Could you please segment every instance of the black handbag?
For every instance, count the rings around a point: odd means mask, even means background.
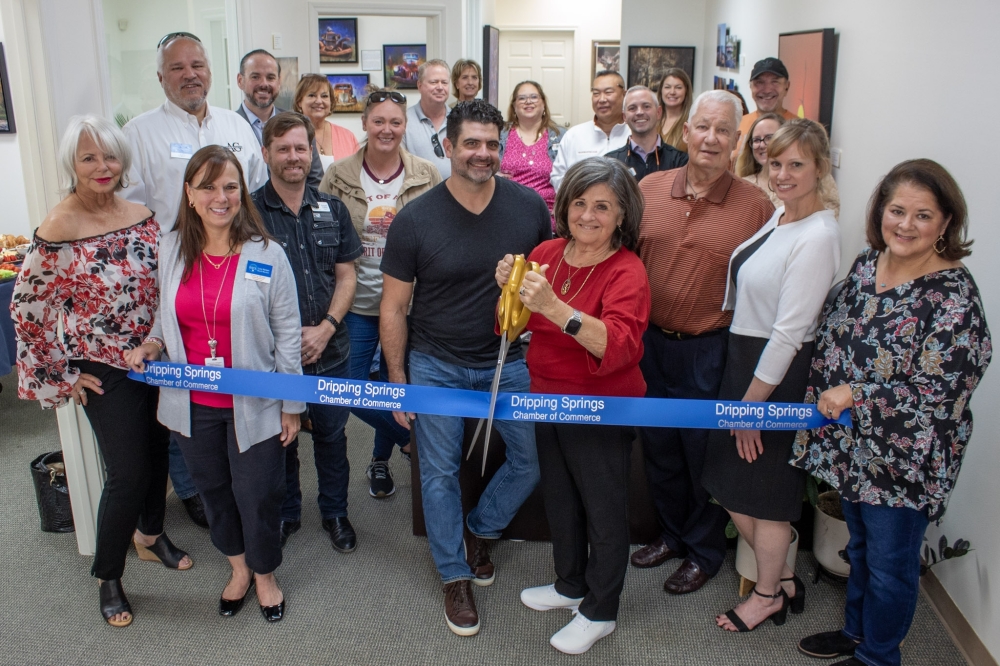
[[[62,451],[55,451],[41,455],[31,462],[30,468],[38,505],[41,530],[47,532],[65,533],[75,531]]]

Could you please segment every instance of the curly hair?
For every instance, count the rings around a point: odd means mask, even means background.
[[[466,122],[475,122],[487,125],[491,124],[497,126],[498,136],[504,127],[504,120],[501,112],[491,104],[481,99],[474,99],[470,101],[459,102],[452,108],[447,117],[446,128],[446,137],[453,146],[457,145],[462,124]]]

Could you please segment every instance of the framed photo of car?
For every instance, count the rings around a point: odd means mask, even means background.
[[[370,82],[370,74],[327,74],[327,78],[333,88],[332,113],[360,113],[364,110],[365,91]]]
[[[427,61],[427,49],[426,44],[411,44],[407,45],[383,45],[384,73],[385,86],[390,87],[394,86],[398,89],[417,89],[418,68]]]
[[[318,45],[321,64],[358,63],[357,18],[318,18]]]

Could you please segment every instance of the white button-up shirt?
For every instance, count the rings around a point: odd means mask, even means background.
[[[624,146],[631,133],[630,129],[627,124],[621,123],[614,126],[609,136],[591,120],[568,129],[559,144],[550,179],[552,185],[557,191],[566,172],[574,163],[589,157],[600,156]]]
[[[204,146],[219,145],[229,148],[240,161],[251,193],[267,182],[268,174],[259,143],[250,125],[236,113],[227,109],[209,106],[204,119],[199,125],[198,118],[166,99],[162,106],[144,113],[129,121],[123,129],[133,152],[133,161],[128,177],[129,184],[121,193],[128,200],[145,205],[153,211],[164,234],[173,228],[180,204],[185,170],[191,156]]]

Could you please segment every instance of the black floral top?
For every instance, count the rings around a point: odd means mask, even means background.
[[[817,337],[805,402],[815,402],[824,390],[849,382],[853,391],[852,429],[837,424],[798,433],[790,463],[835,486],[848,501],[925,510],[931,519],[940,518],[952,493],[974,424],[968,401],[991,360],[992,344],[978,290],[968,270],[959,267],[930,274],[876,295],[876,251],[867,249],[861,253],[834,303],[826,308]]]

